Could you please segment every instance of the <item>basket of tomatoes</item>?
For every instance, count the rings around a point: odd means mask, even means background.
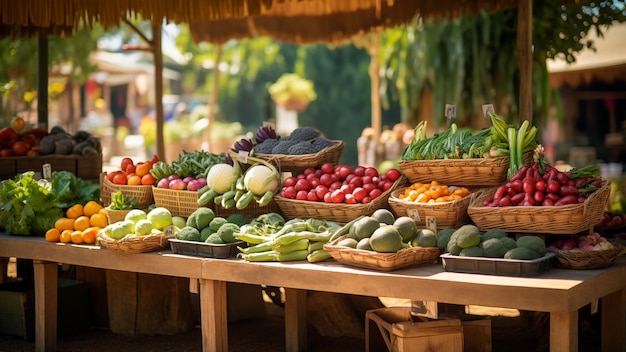
[[[358,166],[354,168],[340,164],[324,163],[318,168],[307,168],[304,172],[285,179],[280,193],[274,198],[283,214],[289,218],[319,218],[342,223],[346,223],[361,215],[370,215],[376,210],[382,208],[388,208],[388,198],[394,190],[405,185],[406,179],[398,169],[393,168],[384,173],[379,174],[376,168],[372,167]]]
[[[125,197],[134,197],[141,209],[147,209],[150,205],[154,203],[152,188],[156,181],[150,173],[152,166],[158,159],[155,155],[151,160],[134,163],[132,159],[128,158],[123,158],[120,165],[120,170],[113,171],[109,173],[105,172],[101,174],[101,188],[100,197],[103,204],[107,205],[111,204],[112,194],[116,192],[121,191]]]

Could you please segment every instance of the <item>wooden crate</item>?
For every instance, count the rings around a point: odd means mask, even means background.
[[[21,336],[27,340],[35,340],[35,308],[34,287],[32,282],[23,280],[0,285],[0,333],[10,335]],[[79,281],[64,279],[58,279],[58,312],[57,316],[58,336],[63,336],[86,331],[92,326],[89,308],[89,299],[86,284]]]
[[[88,180],[99,180],[100,175],[103,169],[103,160],[102,155],[97,155],[93,156],[78,156],[76,159],[76,171],[75,175],[80,178]]]
[[[4,157],[0,158],[0,180],[10,179],[14,177],[16,174],[16,158],[12,157]]]
[[[410,309],[406,307],[390,307],[366,311],[366,352],[373,351],[408,352],[424,352],[431,351],[454,352],[462,352],[464,347],[463,334],[463,327],[459,319],[445,319],[433,320],[425,318],[416,318],[410,315]]]

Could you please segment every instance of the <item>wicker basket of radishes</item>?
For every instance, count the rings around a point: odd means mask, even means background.
[[[623,252],[623,247],[620,243],[607,241],[609,240],[595,232],[591,234],[565,238],[560,238],[548,246],[548,250],[555,253],[558,262],[555,266],[570,269],[593,269],[602,268],[608,266],[616,260]]]

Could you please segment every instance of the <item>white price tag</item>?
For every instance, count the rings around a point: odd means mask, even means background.
[[[247,151],[239,151],[237,155],[237,161],[247,164],[247,162],[249,154]]]
[[[42,165],[42,174],[44,179],[50,179],[51,177],[51,165],[50,163],[46,163]]]
[[[430,216],[426,216],[425,222],[426,224],[426,228],[434,232],[435,233],[437,233],[437,222],[436,217]]]
[[[169,225],[171,226],[168,226],[163,229],[164,235],[164,236],[168,237],[172,237],[175,236],[175,226],[173,225]]]
[[[451,120],[456,118],[456,106],[452,104],[445,104],[445,118],[446,116],[447,120]]]
[[[407,209],[407,216],[411,218],[415,221],[421,221],[421,216],[420,218],[419,211],[416,209]]]
[[[491,113],[495,113],[495,110],[493,104],[486,104],[482,106],[483,114],[484,117],[486,118],[490,118]]]

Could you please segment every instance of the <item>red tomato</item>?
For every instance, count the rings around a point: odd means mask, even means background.
[[[121,172],[119,173],[117,173],[113,178],[112,182],[115,184],[126,185],[127,183],[127,178],[125,173]]]
[[[392,168],[386,172],[387,179],[393,182],[394,182],[401,177],[401,173],[398,169]]]
[[[345,199],[345,194],[339,189],[335,189],[337,190],[332,191],[330,198],[331,198],[332,203],[343,203]]]
[[[365,167],[363,166],[357,166],[353,171],[353,172],[356,176],[360,176],[361,177],[365,175]]]
[[[284,197],[287,198],[291,199],[295,199],[298,191],[296,190],[294,186],[289,186],[285,188],[284,189]]]
[[[375,177],[379,176],[377,169],[374,167],[366,167],[364,173],[365,176]]]
[[[295,189],[299,191],[303,190],[308,192],[311,188],[311,186],[309,182],[305,179],[298,179],[295,185]]]
[[[327,174],[325,173],[321,175],[319,179],[320,180],[320,184],[325,186],[328,187],[333,183],[333,180],[330,174]]]
[[[316,190],[310,190],[307,194],[307,198],[305,198],[309,201],[313,201],[315,202],[319,200],[315,191]]]
[[[337,173],[339,176],[341,180],[345,180],[347,176],[351,174],[352,172],[352,170],[350,166],[346,165],[342,165],[338,167]]]
[[[376,188],[369,192],[369,197],[372,199],[374,199],[382,194],[382,190]]]
[[[361,202],[367,195],[368,194],[366,190],[364,188],[360,187],[356,187],[352,193],[352,194],[357,202]]]
[[[122,171],[126,171],[128,166],[130,165],[134,165],[134,163],[132,159],[128,157],[126,157],[121,160],[120,167]]]
[[[322,200],[329,191],[328,187],[327,187],[323,185],[318,185],[315,189],[316,194],[318,199]]]
[[[334,169],[335,169],[332,163],[323,163],[320,168],[324,174],[330,174],[334,173]]]
[[[3,148],[5,149],[0,150],[0,157],[8,157],[13,156],[13,154],[12,150],[8,148]]]
[[[14,155],[17,156],[25,156],[30,149],[30,145],[27,142],[20,140],[18,141],[17,141],[11,145],[11,149]]]
[[[355,198],[352,194],[346,194],[345,196],[345,200],[344,200],[346,204],[356,204],[358,203]]]
[[[307,200],[308,192],[304,190],[301,190],[297,191],[296,198],[294,199],[299,200]]]
[[[157,162],[161,160],[159,159],[158,155],[154,154],[153,155],[150,160],[150,161],[153,165]]]

